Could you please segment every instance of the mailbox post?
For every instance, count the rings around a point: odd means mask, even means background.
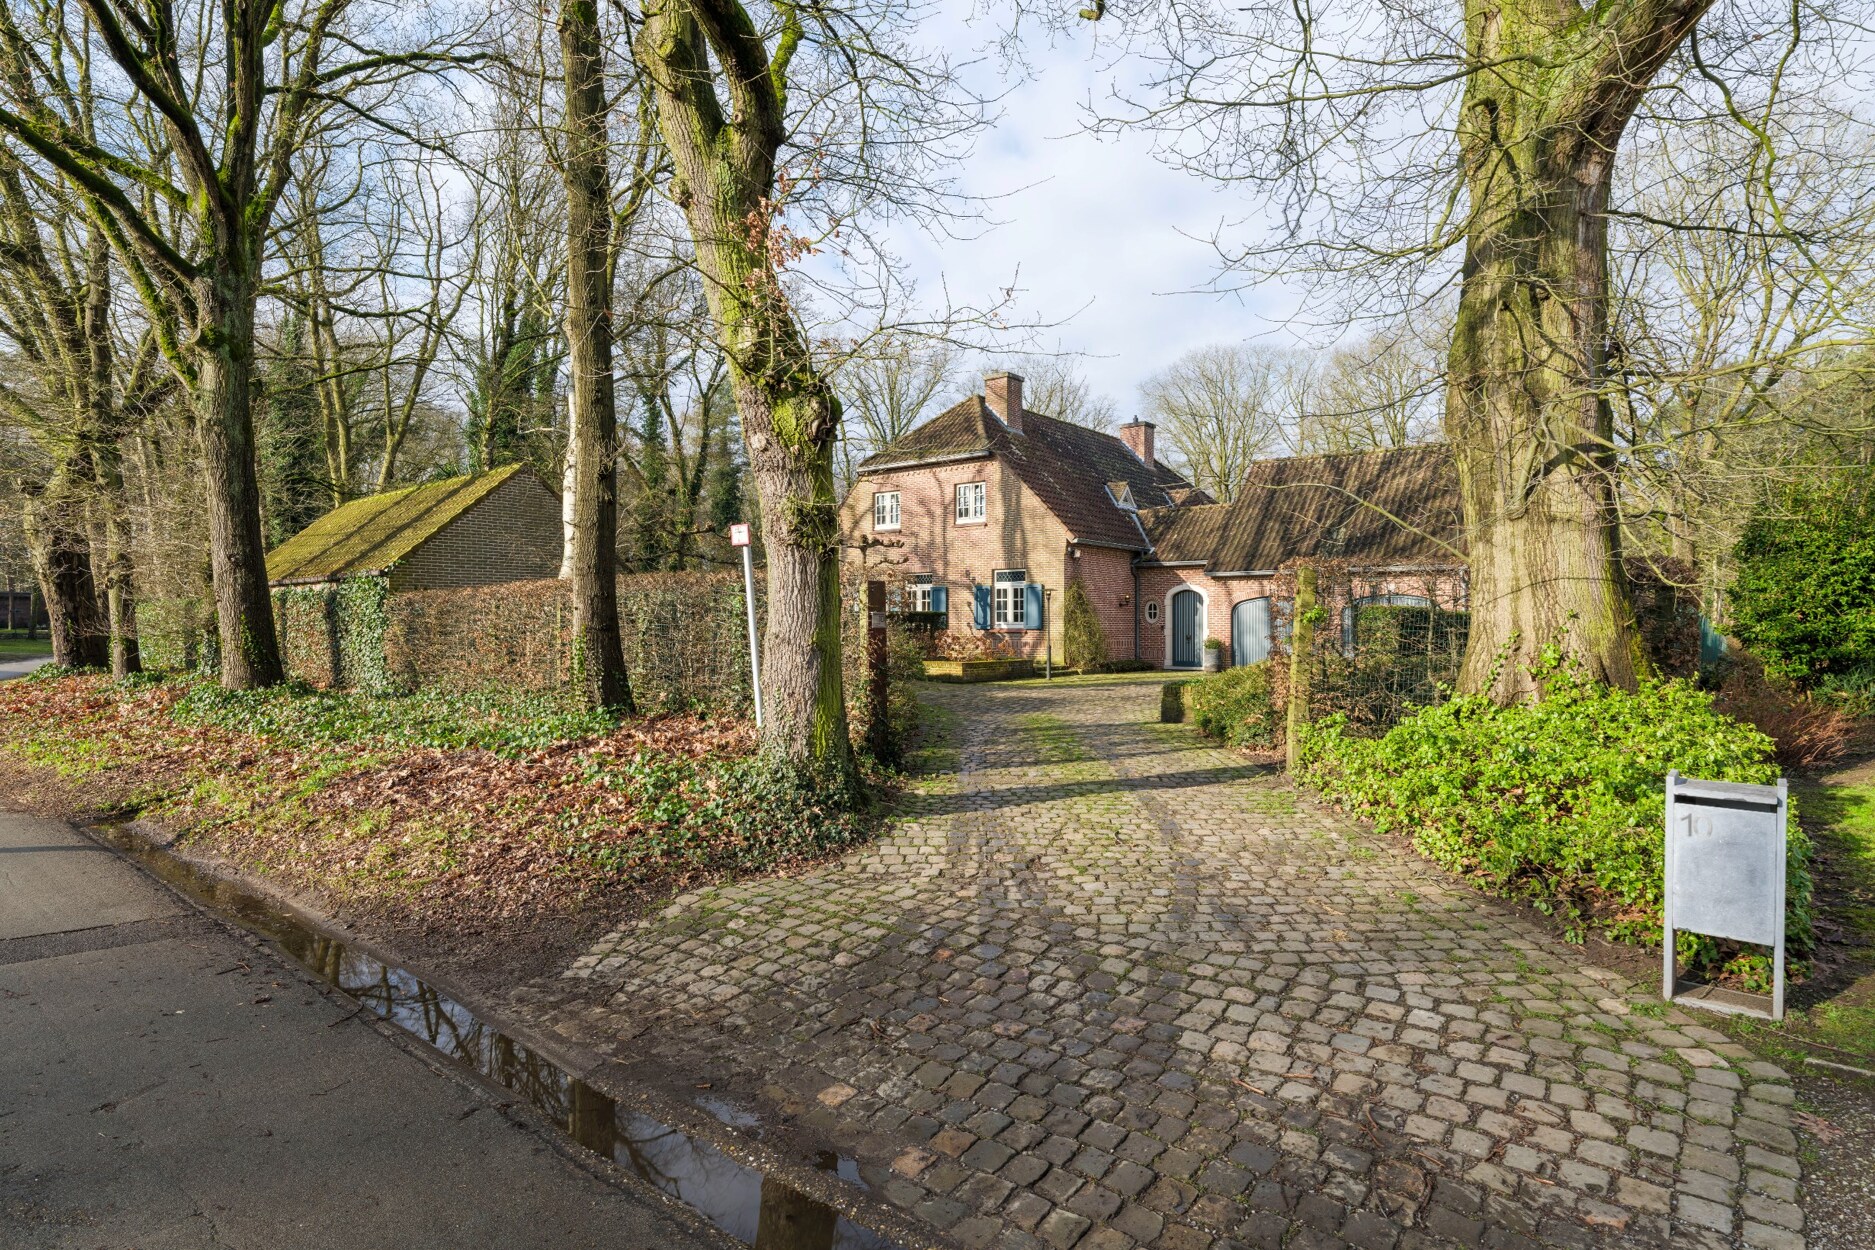
[[[1757,1013],[1751,1007],[1716,997],[1681,996],[1678,991],[1674,934],[1681,930],[1773,947],[1772,1020],[1783,1019],[1785,978],[1785,910],[1788,797],[1785,779],[1772,786],[1697,780],[1682,777],[1676,770],[1667,775],[1663,959],[1663,997],[1724,1011]]]
[[[745,586],[745,601],[751,670],[752,694],[756,727],[763,727],[764,715],[761,689],[760,658],[756,612],[754,602],[751,544],[751,526],[747,523],[735,523],[730,526],[731,545],[741,549]]]

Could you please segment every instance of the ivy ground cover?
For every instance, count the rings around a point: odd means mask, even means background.
[[[54,803],[76,813],[152,818],[179,835],[183,847],[344,905],[488,927],[509,919],[593,909],[728,876],[814,859],[864,837],[869,823],[760,761],[746,723],[679,715],[618,723],[549,699],[493,695],[377,695],[292,688],[230,693],[195,677],[117,683],[97,675],[61,675],[0,685],[0,750]]]
[[[1304,744],[1302,778],[1383,828],[1408,834],[1419,852],[1491,893],[1520,899],[1561,918],[1573,935],[1595,930],[1615,940],[1658,944],[1662,930],[1664,781],[1669,769],[1700,778],[1766,784],[1779,776],[1768,736],[1715,710],[1711,696],[1682,681],[1648,682],[1632,693],[1585,680],[1553,654],[1536,670],[1542,698],[1501,708],[1483,696],[1461,696],[1414,714],[1378,739],[1353,738],[1337,719],[1311,727]],[[1789,829],[1787,950],[1800,959],[1812,946],[1810,845],[1794,814]],[[1683,933],[1681,956],[1700,971],[1719,972],[1754,989],[1768,985],[1768,961],[1762,953]]]

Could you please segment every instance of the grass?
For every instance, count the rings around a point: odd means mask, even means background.
[[[1782,1026],[1760,1021],[1742,1021],[1739,1029],[1756,1043],[1787,1058],[1805,1054],[1854,1066],[1875,1068],[1875,780],[1841,780],[1803,786],[1800,802],[1816,846],[1819,913],[1843,930],[1836,939],[1851,951],[1848,967],[1826,978],[1823,998],[1803,1008],[1789,1010]]]
[[[1170,675],[1164,670],[1155,669],[1132,672],[1114,672],[1061,675],[1059,668],[1054,678],[1036,677],[1010,680],[994,683],[998,687],[1044,687],[1106,685],[1117,683],[1163,683]]]
[[[52,655],[52,646],[50,640],[44,637],[29,639],[20,634],[0,632],[0,661],[35,658]]]

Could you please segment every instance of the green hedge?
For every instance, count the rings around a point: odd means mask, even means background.
[[[1680,680],[1645,683],[1634,693],[1587,681],[1551,651],[1536,671],[1545,695],[1537,702],[1501,708],[1482,696],[1461,696],[1415,713],[1378,739],[1351,738],[1339,717],[1311,727],[1303,744],[1300,776],[1385,829],[1407,832],[1421,853],[1491,893],[1523,899],[1564,919],[1574,935],[1595,930],[1622,942],[1658,942],[1661,929],[1665,774],[1672,768],[1697,778],[1766,784],[1777,779],[1770,738],[1714,710],[1711,696]],[[1808,842],[1793,816],[1789,831],[1789,950],[1799,955],[1812,947]],[[1686,934],[1683,954],[1705,970],[1728,962],[1751,981],[1764,969],[1763,956],[1732,957],[1735,949]]]
[[[1806,688],[1821,684],[1865,688],[1875,682],[1875,473],[1861,472],[1814,489],[1795,492],[1784,501],[1781,515],[1758,517],[1747,526],[1736,549],[1738,573],[1728,599],[1734,630],[1770,676]]]
[[[1204,733],[1237,747],[1272,747],[1282,742],[1284,718],[1272,701],[1269,661],[1231,668],[1217,674],[1184,682],[1181,696],[1184,715]]]

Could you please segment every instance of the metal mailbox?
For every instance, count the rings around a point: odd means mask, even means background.
[[[1774,947],[1773,988],[1770,1019],[1782,1019],[1784,1007],[1786,854],[1788,803],[1787,784],[1782,778],[1773,786],[1689,779],[1674,771],[1668,774],[1666,795],[1663,963],[1663,997],[1726,1011],[1760,1013],[1739,995],[1678,993],[1674,937],[1679,930]]]

